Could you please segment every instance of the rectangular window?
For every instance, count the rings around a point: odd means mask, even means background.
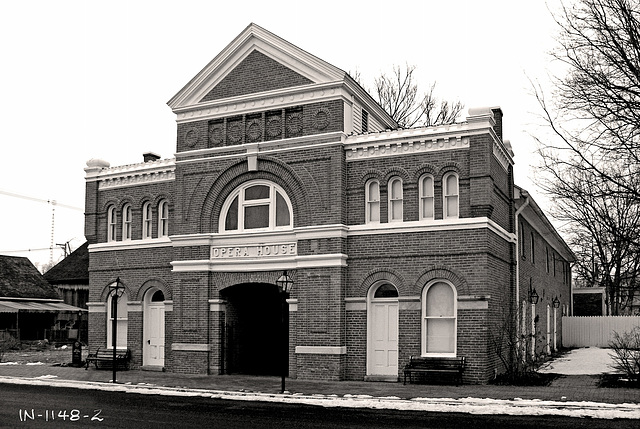
[[[532,231],[530,234],[530,259],[532,264],[535,264],[535,245],[534,234]]]
[[[550,262],[549,249],[550,248],[546,247],[546,272],[549,273],[550,271]]]
[[[244,228],[247,229],[265,228],[269,227],[269,205],[257,205],[253,206],[246,206],[244,209],[245,213],[244,218]]]
[[[362,110],[362,115],[361,128],[363,133],[368,132],[368,112],[364,110]]]

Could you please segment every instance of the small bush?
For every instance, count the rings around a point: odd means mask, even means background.
[[[640,384],[640,327],[635,327],[630,331],[619,334],[614,331],[614,339],[608,344],[614,353],[612,356],[614,363],[613,367],[618,370],[624,373],[631,382],[636,384]]]
[[[5,353],[10,350],[19,349],[21,343],[16,339],[10,336],[5,337],[0,337],[0,361],[1,363]]]

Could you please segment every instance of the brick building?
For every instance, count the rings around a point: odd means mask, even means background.
[[[570,285],[519,256],[517,228],[534,238],[537,259],[548,249],[566,270],[572,254],[532,200],[513,184],[513,154],[509,142],[502,139],[502,111],[498,108],[471,109],[465,122],[448,126],[398,129],[397,124],[349,75],[252,23],[168,102],[178,121],[176,158],[163,160],[150,152],[140,164],[112,167],[103,160],[89,160],[86,170],[86,237],[90,244],[90,346],[111,346],[110,287],[118,277],[127,290],[118,303],[118,346],[130,348],[134,367],[163,368],[169,371],[213,374],[230,373],[280,374],[282,325],[287,333],[289,375],[293,377],[342,380],[397,379],[410,355],[467,356],[466,382],[486,382],[503,368],[491,342],[498,324],[526,294],[530,279],[545,303],[557,296],[562,306],[568,304]],[[284,306],[276,281],[285,272],[295,283]]]

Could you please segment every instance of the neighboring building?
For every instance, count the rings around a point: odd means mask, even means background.
[[[104,160],[87,161],[85,235],[90,244],[89,346],[112,346],[111,287],[119,278],[126,292],[118,302],[116,346],[130,348],[134,367],[207,374],[233,373],[280,374],[280,327],[283,320],[287,328],[289,376],[309,379],[396,380],[411,355],[467,357],[464,382],[486,382],[503,369],[492,344],[503,320],[527,294],[530,282],[541,295],[536,314],[545,321],[546,306],[555,296],[565,309],[570,300],[569,250],[531,198],[513,184],[513,154],[509,142],[502,139],[502,111],[498,108],[471,109],[465,123],[400,130],[392,118],[347,74],[252,23],[167,103],[177,116],[177,158],[164,160],[149,152],[142,163],[111,168]],[[517,222],[522,233],[533,236],[535,263],[518,253]],[[286,306],[282,307],[276,281],[285,272],[296,281]],[[556,266],[553,275],[544,270],[545,248],[553,255]]]
[[[0,255],[0,331],[22,340],[44,340],[54,324],[55,316],[62,311],[72,311],[77,312],[79,308],[65,304],[53,288],[44,278],[28,258],[7,256]]]
[[[572,316],[603,316],[607,315],[606,309],[605,292],[605,287],[584,287],[582,288],[575,288],[572,290],[573,296],[572,300],[573,304]]]
[[[52,285],[58,294],[66,304],[86,310],[89,296],[89,263],[88,242],[83,244],[44,274],[45,280]],[[86,311],[83,318],[83,312],[74,311],[72,312],[60,312],[56,318],[55,327],[59,338],[66,339],[70,333],[72,338],[79,334],[81,340],[87,341],[87,324]]]

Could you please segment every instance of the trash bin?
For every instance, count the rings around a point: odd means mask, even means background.
[[[78,367],[82,366],[82,344],[78,341],[74,341],[72,347],[72,365],[74,366],[78,366]]]

